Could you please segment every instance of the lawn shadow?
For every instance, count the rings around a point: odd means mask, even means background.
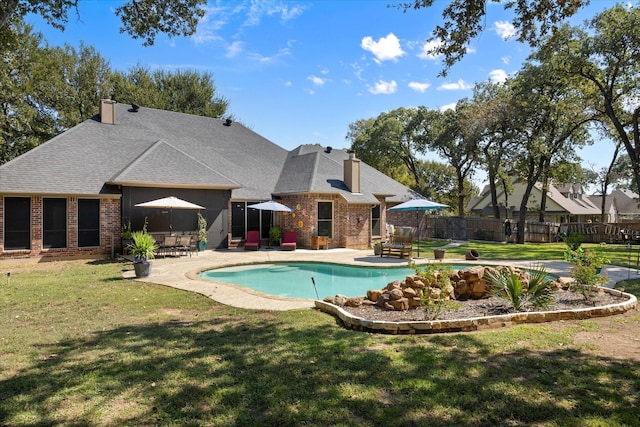
[[[37,425],[59,424],[72,425],[112,424],[161,425],[172,424],[279,425],[482,425],[555,423],[559,425],[581,425],[592,419],[615,420],[621,424],[635,424],[640,417],[640,372],[632,362],[596,358],[575,349],[496,353],[475,334],[427,337],[381,337],[340,329],[323,316],[305,327],[290,327],[285,318],[264,311],[260,321],[245,322],[241,315],[188,322],[179,320],[124,326],[94,333],[90,339],[70,340],[36,349],[42,355],[33,365],[1,381],[0,423],[16,424],[26,412]],[[306,310],[292,316],[312,316]]]

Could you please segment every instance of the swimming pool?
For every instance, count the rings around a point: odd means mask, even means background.
[[[200,272],[201,278],[239,285],[267,294],[284,297],[295,298],[316,299],[316,294],[311,277],[313,277],[316,285],[319,299],[340,294],[350,297],[365,296],[368,289],[381,289],[390,282],[396,280],[402,280],[407,276],[415,273],[414,269],[407,267],[382,267],[354,266],[326,263],[290,262],[284,263],[255,264],[222,268]]]

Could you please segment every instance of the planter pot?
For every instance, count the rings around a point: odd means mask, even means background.
[[[374,248],[374,255],[379,256],[381,253],[381,246],[379,245],[374,245],[373,250]]]
[[[199,241],[198,242],[198,251],[202,251],[206,250],[207,246],[207,242]]]
[[[140,262],[138,263],[134,263],[134,268],[136,277],[138,278],[143,277],[147,277],[150,275],[151,269],[151,263],[147,262]]]
[[[476,260],[479,258],[479,254],[477,250],[473,249],[471,250],[469,250],[465,255],[465,259],[468,260]]]
[[[445,249],[434,249],[434,258],[437,259],[443,259],[445,255]]]

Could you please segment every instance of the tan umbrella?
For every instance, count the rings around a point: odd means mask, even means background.
[[[195,204],[173,196],[171,196],[137,204],[133,206],[140,207],[165,209],[169,209],[170,215],[170,222],[169,226],[172,230],[172,209],[185,209],[196,210],[205,209],[205,207]]]

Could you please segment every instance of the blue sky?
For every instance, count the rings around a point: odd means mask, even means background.
[[[109,61],[112,68],[125,71],[137,65],[168,70],[193,70],[212,73],[218,94],[230,101],[229,111],[238,121],[288,150],[303,144],[318,144],[340,148],[349,147],[346,138],[349,124],[396,108],[423,105],[433,109],[446,108],[462,98],[471,96],[474,83],[486,80],[499,81],[517,72],[529,52],[528,47],[508,37],[513,35],[512,15],[497,4],[488,4],[484,32],[472,42],[465,58],[451,69],[447,77],[438,77],[442,60],[425,54],[425,48],[434,26],[441,22],[441,10],[448,2],[438,0],[433,8],[405,12],[389,6],[400,0],[320,1],[209,1],[206,18],[200,23],[196,34],[190,37],[170,38],[160,35],[152,47],[143,47],[141,41],[119,33],[120,22],[113,12],[122,2],[106,0],[80,0],[79,19],[72,10],[66,30],[62,33],[32,15],[27,19],[51,45],[78,45],[80,41],[92,46]],[[602,152],[612,152],[611,142],[601,142],[583,152],[584,162],[603,166],[610,160]],[[605,0],[595,0],[571,22],[579,23],[615,2]],[[480,172],[475,181],[483,180]]]

